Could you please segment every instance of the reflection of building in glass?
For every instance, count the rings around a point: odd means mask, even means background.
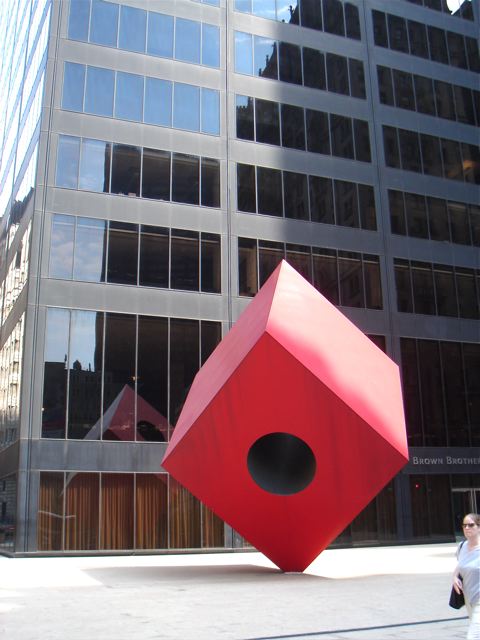
[[[344,544],[451,540],[458,531],[457,514],[480,509],[480,328],[480,184],[479,1],[396,0],[383,6],[372,0],[181,0],[162,10],[159,4],[103,1],[4,0],[0,5],[1,62],[0,69],[1,156],[0,171],[0,549],[14,552],[241,547],[247,543],[163,472],[159,464],[196,372],[283,257],[398,363],[402,370],[411,462],[337,540]],[[18,484],[18,459],[30,462]],[[54,33],[60,46],[48,47]]]

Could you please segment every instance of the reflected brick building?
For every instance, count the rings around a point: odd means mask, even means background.
[[[293,0],[183,0],[178,2],[79,0],[7,0],[0,6],[0,32],[6,44],[1,54],[0,277],[0,551],[12,553],[242,548],[248,544],[166,474],[159,464],[195,374],[283,257],[401,366],[411,461],[335,542],[341,545],[454,540],[462,512],[480,509],[480,181],[479,0]]]

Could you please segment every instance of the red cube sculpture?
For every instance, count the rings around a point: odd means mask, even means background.
[[[284,571],[303,571],[376,495],[408,460],[404,415],[398,367],[340,312],[287,263],[282,261],[198,373],[192,385],[163,460],[163,466],[174,477]]]

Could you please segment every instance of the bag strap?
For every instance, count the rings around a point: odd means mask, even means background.
[[[457,560],[458,560],[460,552],[463,546],[466,541],[464,539],[459,545],[457,549],[456,554]]]

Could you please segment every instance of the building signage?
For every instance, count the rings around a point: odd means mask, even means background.
[[[480,473],[480,447],[464,448],[455,447],[455,448],[414,447],[409,449],[410,461],[404,468],[402,472],[407,474],[424,473]]]

